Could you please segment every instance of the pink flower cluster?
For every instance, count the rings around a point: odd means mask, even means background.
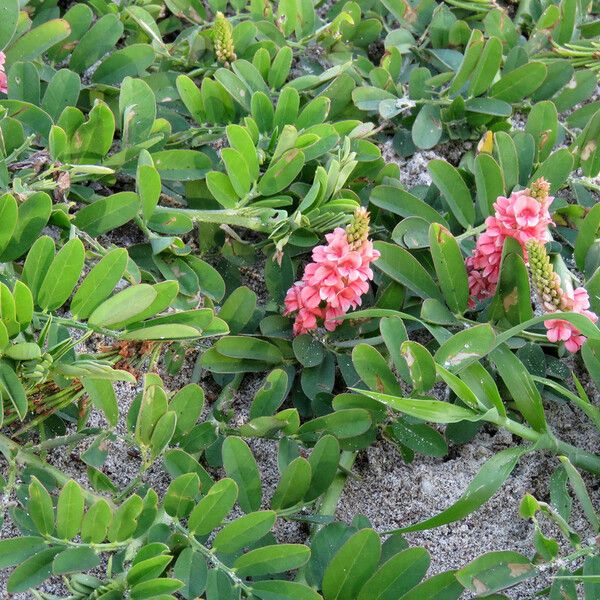
[[[378,258],[380,253],[374,249],[371,241],[365,238],[351,242],[347,231],[342,228],[336,228],[333,232],[326,235],[327,245],[314,247],[312,254],[313,261],[306,266],[302,280],[296,283],[288,290],[285,300],[285,316],[295,314],[293,330],[295,335],[306,333],[315,328],[322,322],[327,330],[332,331],[341,323],[340,317],[350,310],[361,305],[361,296],[367,292],[369,287],[368,281],[373,279],[373,273],[369,265]]]
[[[466,260],[469,279],[470,296],[479,299],[484,299],[493,296],[498,280],[503,247],[506,237],[512,237],[520,243],[526,256],[525,243],[532,238],[545,243],[550,240],[548,227],[552,222],[548,209],[554,198],[546,193],[539,194],[539,188],[532,191],[528,189],[515,192],[508,198],[500,196],[494,204],[495,214],[485,219],[486,231],[479,236],[473,255]]]
[[[5,93],[8,91],[7,84],[7,76],[5,72],[4,66],[6,57],[4,53],[0,51],[0,92]]]
[[[587,338],[573,325],[568,321],[561,319],[551,319],[543,322],[547,330],[547,337],[550,342],[554,343],[563,341],[567,350],[573,353],[577,352],[585,342]],[[588,292],[583,287],[579,287],[571,292],[564,292],[563,300],[566,300],[566,307],[564,310],[578,313],[587,317],[595,324],[598,320],[598,316],[593,312],[589,310],[590,306]]]

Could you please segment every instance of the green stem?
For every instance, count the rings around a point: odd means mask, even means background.
[[[69,445],[72,443],[76,443],[86,438],[93,433],[100,433],[102,430],[98,428],[96,431],[90,432],[89,430],[85,433],[78,432],[73,434],[55,437],[44,441],[34,446],[27,447],[26,449],[31,452],[38,451],[44,451],[62,446]]]
[[[211,563],[213,567],[225,573],[233,582],[235,586],[243,591],[248,597],[252,596],[252,588],[245,583],[236,573],[235,570],[225,564],[215,555],[213,551],[202,544],[196,539],[194,535],[189,532],[178,522],[174,522],[174,525],[178,532],[182,534],[187,539],[191,546],[206,558]]]
[[[272,218],[267,221],[257,216],[241,215],[239,210],[228,209],[220,210],[201,210],[181,208],[170,208],[158,206],[155,210],[155,214],[172,213],[179,213],[184,214],[194,221],[199,222],[222,224],[241,227],[263,233],[270,233],[275,225],[280,221],[280,217]]]
[[[508,418],[499,416],[496,417],[490,416],[484,419],[522,438],[536,444],[538,449],[544,449],[558,455],[566,455],[574,465],[589,472],[596,474],[600,474],[600,456],[584,451],[557,438],[552,434],[548,432],[538,432],[518,422]]]
[[[93,327],[87,324],[76,321],[72,319],[65,318],[40,312],[35,312],[34,316],[42,321],[46,321],[50,319],[54,322],[64,325],[68,327],[80,330],[89,331],[91,330],[102,335],[115,338],[119,336],[119,332],[100,327]]]

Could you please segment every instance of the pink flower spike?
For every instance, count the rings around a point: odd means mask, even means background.
[[[341,316],[349,310],[361,305],[361,296],[369,290],[368,281],[373,280],[373,272],[370,267],[371,263],[379,258],[380,254],[368,239],[368,231],[369,215],[365,209],[358,209],[351,224],[346,229],[338,228],[325,236],[328,243],[314,248],[312,252],[313,261],[306,266],[301,282],[297,282],[287,293],[284,302],[284,316],[295,314],[294,334],[298,335],[314,329],[321,323],[327,330],[332,331],[342,322]]]

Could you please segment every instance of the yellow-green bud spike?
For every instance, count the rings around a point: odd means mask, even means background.
[[[218,61],[224,64],[237,59],[235,52],[233,41],[232,26],[225,16],[220,12],[216,12],[215,21],[213,26],[214,44],[215,53]]]
[[[346,230],[348,241],[351,247],[358,248],[362,246],[364,242],[368,239],[369,231],[370,216],[367,210],[362,207],[356,209],[353,218],[350,224],[346,228]]]
[[[543,178],[539,178],[531,185],[530,192],[530,196],[542,202],[547,198],[549,194],[550,186],[548,182]]]
[[[543,307],[546,312],[553,312],[568,309],[568,299],[561,287],[561,280],[557,273],[555,273],[544,245],[542,242],[535,240],[529,240],[526,244],[532,281]]]

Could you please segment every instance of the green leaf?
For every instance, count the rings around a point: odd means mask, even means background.
[[[600,531],[600,520],[594,508],[594,505],[589,495],[584,481],[579,473],[571,463],[567,457],[561,456],[559,458],[565,469],[571,486],[581,505],[588,521],[594,531]]]
[[[448,223],[437,211],[424,201],[406,191],[393,186],[383,185],[375,187],[371,193],[369,200],[371,204],[383,209],[399,215],[405,218],[413,216],[419,217],[430,223],[439,223],[448,228]]]
[[[262,496],[261,480],[256,461],[249,447],[241,438],[230,436],[225,439],[222,448],[222,454],[224,469],[228,476],[235,481],[239,489],[238,501],[242,510],[248,513],[255,511],[260,507]]]
[[[233,479],[226,478],[217,482],[210,488],[206,494],[194,508],[189,516],[188,525],[189,530],[195,535],[202,536],[210,534],[216,527],[220,526],[224,519],[232,510],[238,495],[238,487]]]
[[[162,415],[154,427],[150,441],[151,455],[150,454],[151,459],[156,459],[165,449],[171,440],[175,432],[177,420],[177,414],[173,411],[169,411]]]
[[[447,571],[433,576],[414,587],[407,593],[400,600],[457,600],[464,594],[464,587],[457,581],[454,571]]]
[[[469,79],[478,63],[485,45],[483,34],[480,30],[474,28],[471,31],[470,37],[466,47],[463,59],[459,67],[449,88],[449,92],[452,94],[459,92]]]
[[[185,75],[179,75],[176,80],[176,86],[181,100],[188,111],[197,123],[202,123],[204,120],[204,111],[202,95],[200,90],[193,81],[192,79]]]
[[[512,586],[533,576],[538,573],[537,567],[531,563],[528,558],[516,552],[502,551],[487,553],[479,557],[455,573],[456,578],[465,588],[478,595],[488,595]]]
[[[79,76],[75,73],[67,69],[60,69],[52,78],[48,84],[41,105],[44,110],[57,122],[63,110],[68,106],[76,106],[80,94],[81,86],[81,82]]]
[[[81,529],[81,539],[87,543],[102,543],[106,538],[107,532],[112,519],[112,511],[107,501],[102,498],[94,503],[88,510],[83,518]]]
[[[440,107],[436,105],[426,104],[420,110],[413,124],[411,132],[413,141],[416,146],[421,149],[429,149],[434,147],[440,140],[443,132]]]
[[[250,576],[255,577],[288,571],[302,566],[310,559],[310,549],[302,544],[278,544],[276,545],[266,546],[251,551],[239,557],[233,565],[240,577],[246,577]]]
[[[92,82],[110,85],[116,85],[120,83],[127,77],[140,77],[145,75],[147,68],[151,66],[155,58],[155,53],[153,48],[148,44],[132,44],[110,53],[102,62],[94,72],[92,76]]]
[[[158,376],[147,374],[144,379],[144,387],[135,427],[135,437],[140,445],[150,446],[154,430],[162,416],[166,414],[168,410],[167,395]]]
[[[92,313],[89,318],[89,324],[93,327],[111,327],[127,321],[140,314],[153,304],[157,297],[157,293],[153,287],[147,284],[140,284],[129,287],[125,289],[101,303]]]
[[[168,594],[175,592],[181,588],[183,584],[178,580],[166,578],[156,578],[136,584],[130,591],[130,596],[131,600],[143,600],[147,599],[160,600],[168,600],[173,597]]]
[[[27,559],[22,563],[13,571],[8,579],[7,586],[7,591],[10,593],[26,592],[40,584],[52,575],[52,563],[55,555],[64,549],[60,547],[53,547],[37,553]]]
[[[174,411],[177,417],[176,430],[176,435],[181,436],[189,433],[196,423],[203,409],[205,397],[204,392],[200,386],[194,383],[190,383],[182,388],[174,395],[169,404],[169,410]]]
[[[355,369],[362,380],[368,387],[377,391],[393,394],[401,394],[401,389],[394,375],[383,356],[373,347],[367,344],[359,344],[352,350],[352,361]]]
[[[99,199],[78,211],[74,220],[74,225],[85,231],[91,236],[96,237],[116,228],[126,223],[135,217],[138,213],[140,202],[138,195],[132,192],[120,192],[109,196]]]
[[[309,487],[304,496],[305,501],[310,501],[318,497],[328,489],[337,473],[340,455],[340,447],[339,443],[335,437],[331,435],[324,435],[319,440],[312,450],[308,460],[310,464],[312,476]]]
[[[428,552],[423,548],[409,548],[396,554],[383,564],[362,587],[357,600],[397,600],[416,585],[424,576],[430,564],[430,558]]]
[[[373,574],[378,564],[381,553],[381,542],[378,534],[373,529],[362,529],[353,535],[336,553],[328,565],[324,573],[322,589],[325,600],[354,600],[365,583]]]
[[[161,554],[160,555],[147,558],[143,560],[138,560],[136,556],[136,562],[132,566],[127,573],[126,579],[129,586],[134,586],[139,583],[159,577],[164,571],[167,566],[172,560],[172,556]]]
[[[404,419],[396,419],[391,426],[392,435],[395,439],[415,452],[419,452],[428,456],[432,456],[441,457],[446,455],[448,451],[448,446],[443,437],[438,431],[427,425],[422,423],[411,423]]]
[[[124,27],[118,16],[114,14],[106,14],[99,19],[81,38],[79,42],[75,47],[70,57],[69,68],[78,73],[82,73],[99,60],[116,45],[123,32]]]
[[[537,90],[544,80],[547,71],[546,67],[543,63],[531,61],[506,73],[496,82],[491,87],[489,91],[489,96],[511,103],[515,103],[520,101],[524,98],[530,96]]]
[[[269,373],[260,389],[257,391],[250,407],[250,418],[253,419],[259,417],[273,415],[285,400],[288,392],[288,376],[286,372],[281,369],[275,369]]]
[[[312,336],[307,334],[295,336],[292,343],[295,358],[305,367],[313,367],[319,365],[322,361],[324,357],[324,350],[322,344]]]
[[[126,248],[115,248],[107,253],[91,270],[86,276],[73,297],[70,308],[74,319],[87,319],[92,313],[110,294],[122,277],[125,271],[129,257]]]
[[[465,263],[458,243],[452,235],[445,227],[434,223],[429,227],[429,237],[431,252],[440,287],[445,298],[446,303],[453,313],[462,313],[466,310],[469,296],[469,290]]]
[[[341,440],[356,437],[368,431],[372,424],[372,420],[369,412],[363,409],[358,408],[356,409],[348,409],[338,410],[332,413],[319,417],[313,419],[303,424],[298,431],[298,436],[311,438],[313,434],[324,432],[332,435]]]
[[[78,483],[71,479],[63,486],[58,499],[56,521],[56,536],[62,539],[68,540],[72,539],[79,533],[84,513],[84,502],[83,493]]]
[[[154,93],[148,84],[143,80],[125,76],[121,86],[119,100],[119,113],[122,126],[122,141],[125,146],[133,146],[147,140],[151,132],[156,116],[156,99]]]
[[[467,329],[458,332],[441,344],[435,355],[435,360],[447,369],[453,370],[458,370],[486,355],[493,349],[496,341],[496,336],[492,327],[487,324],[476,325]]]
[[[417,342],[407,340],[400,345],[400,353],[408,368],[410,375],[411,382],[416,392],[424,392],[432,388],[435,382],[435,366],[433,358],[427,349]]]
[[[117,400],[111,381],[104,379],[97,379],[85,377],[81,379],[85,390],[93,404],[97,409],[103,412],[108,422],[112,426],[116,426],[119,414]]]
[[[179,555],[173,569],[173,576],[184,583],[184,587],[178,591],[186,600],[193,600],[201,595],[204,591],[206,586],[208,571],[205,558],[198,552],[193,551],[189,546],[183,550]]]
[[[269,196],[278,193],[292,183],[303,167],[305,162],[305,157],[303,152],[297,148],[288,149],[277,161],[271,163],[267,170],[261,178],[258,184],[258,189],[262,195]]]
[[[429,162],[427,168],[431,175],[433,182],[440,192],[454,215],[461,225],[466,228],[473,224],[475,217],[475,211],[470,193],[463,179],[457,169],[445,161],[436,159]]]
[[[600,149],[597,142],[600,136],[600,111],[599,109],[589,121],[581,134],[576,141],[577,152],[584,175],[588,177],[596,177],[600,171]]]
[[[558,119],[556,107],[551,101],[544,101],[536,104],[532,107],[527,120],[525,131],[531,134],[536,142],[537,152],[537,161],[542,162],[549,156],[557,137],[558,127]]]
[[[320,600],[322,597],[317,592],[303,584],[285,580],[265,580],[261,581],[253,582],[252,586],[253,594],[262,600]]]
[[[408,383],[411,379],[410,372],[401,351],[401,346],[403,342],[408,340],[408,336],[406,328],[401,318],[397,317],[385,317],[380,320],[380,331],[395,368],[397,372],[404,381]]]
[[[101,559],[92,548],[86,547],[75,547],[64,550],[55,556],[52,565],[52,571],[54,575],[60,575],[85,571],[93,569],[101,563]]]
[[[41,285],[37,297],[39,306],[45,311],[52,311],[62,306],[70,296],[80,276],[84,265],[85,251],[83,244],[78,238],[74,238],[65,244],[57,254],[49,267]]]
[[[226,171],[234,191],[240,198],[244,198],[249,192],[251,188],[253,180],[249,171],[243,155],[234,148],[223,148],[221,151],[221,157],[225,166]]]
[[[4,49],[10,41],[16,30],[19,17],[19,0],[5,0],[0,7],[0,50]]]
[[[505,191],[505,185],[502,170],[499,164],[489,154],[481,153],[475,158],[474,165],[474,170],[477,192],[477,201],[482,215],[486,217],[494,214],[494,210],[493,205],[496,201],[498,197],[503,195]]]
[[[530,374],[522,363],[504,343],[490,353],[490,360],[494,363],[499,374],[510,392],[519,411],[530,425],[538,432],[545,432],[547,427],[541,395]]]
[[[120,542],[129,539],[134,533],[137,527],[137,520],[141,513],[143,508],[143,500],[137,495],[133,495],[121,504],[115,512],[111,523],[108,529],[108,539],[112,542]]]
[[[238,518],[224,526],[217,534],[213,542],[213,547],[217,552],[228,553],[232,553],[237,551],[256,542],[265,536],[271,529],[275,523],[276,515],[275,511],[256,511]]]
[[[228,336],[219,340],[215,346],[218,352],[231,358],[242,359],[255,360],[273,364],[277,364],[283,362],[283,357],[278,347],[270,343],[260,339],[240,336]]]
[[[11,238],[17,224],[18,214],[18,206],[13,196],[9,194],[6,194],[0,197],[0,222],[2,223],[2,227],[0,230],[0,255],[3,253]]]
[[[502,43],[497,37],[491,37],[487,42],[472,74],[468,92],[470,96],[477,96],[486,91],[496,76],[502,60]]]
[[[531,304],[531,292],[529,280],[529,274],[523,258],[523,252],[519,243],[511,238],[506,238],[504,245],[499,278],[494,299],[490,308],[490,318],[496,321],[500,321],[504,319],[513,325],[526,321],[534,315]]]
[[[202,179],[211,168],[211,162],[207,155],[199,151],[183,149],[157,151],[151,155],[157,169],[163,181],[189,181]]]
[[[0,361],[0,391],[3,399],[7,397],[22,421],[28,413],[28,403],[25,388],[12,368],[5,361]]]
[[[235,149],[242,156],[242,162],[246,165],[250,180],[252,182],[257,180],[259,175],[259,165],[257,153],[254,143],[248,132],[245,128],[238,125],[229,125],[226,129],[227,137],[231,148]]]
[[[36,59],[47,50],[67,37],[70,33],[70,25],[66,20],[60,19],[51,19],[32,29],[26,33],[11,45],[10,49],[6,53],[6,61],[7,65],[11,65],[19,61],[24,61]]]
[[[312,471],[310,463],[302,457],[298,457],[291,462],[282,473],[281,478],[271,500],[271,505],[272,509],[277,510],[288,508],[301,501],[310,486]]]
[[[165,495],[164,504],[165,512],[169,515],[178,519],[184,518],[189,515],[195,504],[196,499],[199,493],[200,483],[197,473],[186,473],[178,477],[171,482]]]
[[[463,420],[472,421],[476,421],[481,420],[482,415],[457,405],[441,401],[416,398],[402,398],[365,390],[353,390],[380,402],[390,407],[395,410],[420,419],[436,423],[446,424],[459,422]]]
[[[574,162],[573,155],[567,148],[561,148],[554,152],[538,167],[530,178],[530,183],[542,177],[550,184],[550,193],[555,194],[564,185],[572,171]]]
[[[0,262],[9,262],[18,258],[24,254],[38,237],[47,223],[51,213],[52,207],[52,202],[49,196],[43,192],[37,192],[28,197],[25,201],[20,204],[18,210],[18,220],[10,241],[6,246],[3,252],[0,256]]]
[[[35,536],[20,536],[22,537],[11,538],[0,540],[0,568],[4,568],[16,565],[21,563],[30,556],[46,548],[46,544],[43,538]]]
[[[429,274],[422,265],[409,251],[396,245],[385,242],[376,241],[374,247],[382,254],[374,264],[374,266],[393,279],[413,290],[416,294],[423,298],[428,298],[433,297],[443,302],[443,297],[440,291]]]
[[[29,490],[28,505],[28,512],[38,531],[42,534],[52,535],[54,531],[54,509],[51,497],[46,489],[37,478],[33,477],[28,489]]]

